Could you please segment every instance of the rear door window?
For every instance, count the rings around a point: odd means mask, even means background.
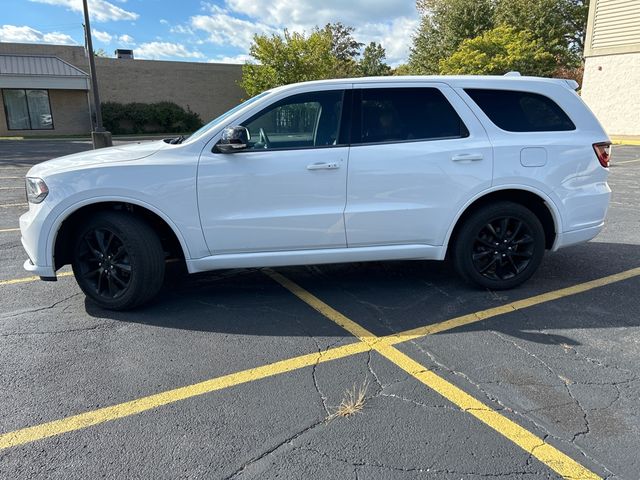
[[[514,132],[530,132],[563,131],[575,130],[575,125],[563,110],[551,99],[543,95],[529,92],[488,89],[465,89],[465,91],[495,125],[504,130]]]
[[[421,88],[381,88],[363,89],[355,93],[360,97],[356,107],[352,137],[352,143],[366,144],[445,139],[465,137],[470,134],[455,110],[439,89],[430,87]]]

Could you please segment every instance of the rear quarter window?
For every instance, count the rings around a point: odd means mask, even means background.
[[[529,92],[488,89],[465,89],[465,91],[495,125],[504,130],[514,132],[535,132],[566,131],[575,130],[575,125],[563,110],[551,99],[543,95]]]

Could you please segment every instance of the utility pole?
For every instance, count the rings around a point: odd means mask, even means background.
[[[91,132],[94,149],[112,146],[112,140],[111,133],[105,130],[102,121],[101,105],[96,72],[94,54],[92,43],[89,14],[87,0],[83,0],[86,47],[88,51],[89,61],[89,67],[92,85],[92,91],[94,102],[94,110],[96,117],[96,124],[95,129]]]

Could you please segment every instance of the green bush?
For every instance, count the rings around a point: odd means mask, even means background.
[[[123,104],[115,102],[104,102],[102,106],[103,123],[107,130],[114,134],[164,133],[183,133],[192,132],[200,128],[203,124],[198,114],[187,108],[187,110],[172,102],[161,102],[148,104],[142,103],[133,103]]]

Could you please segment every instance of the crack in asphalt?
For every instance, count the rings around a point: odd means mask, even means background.
[[[246,469],[259,462],[265,458],[271,455],[284,446],[289,445],[293,447],[292,442],[304,434],[325,423],[324,419],[313,423],[292,435],[281,442],[270,448],[259,455],[242,464],[236,471],[224,478],[227,480],[231,480],[242,476]]]
[[[47,306],[11,312],[9,315],[5,314],[0,316],[0,320],[8,319],[27,314],[36,313],[42,311],[53,309],[59,305],[77,296],[81,295],[83,294],[79,292],[68,296],[51,304]]]
[[[434,468],[435,463],[425,467],[418,466],[409,468],[392,465],[387,465],[383,463],[362,461],[352,461],[338,456],[332,455],[316,448],[292,446],[292,450],[297,450],[303,452],[312,453],[324,457],[331,461],[337,462],[357,468],[367,467],[372,468],[382,469],[393,472],[443,474],[490,478],[495,477],[501,477],[534,475],[538,476],[541,472],[533,472],[522,470],[516,470],[507,472],[493,473],[484,473],[470,472],[448,469]]]

